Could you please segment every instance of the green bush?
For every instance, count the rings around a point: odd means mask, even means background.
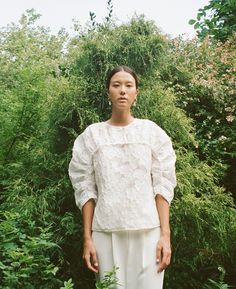
[[[34,289],[35,288],[56,288],[60,283],[56,276],[55,276],[59,268],[53,264],[52,260],[51,260],[56,251],[60,250],[57,244],[51,242],[52,234],[50,231],[50,225],[46,226],[42,228],[35,226],[35,221],[28,219],[26,214],[20,214],[15,212],[7,211],[1,215],[0,232],[0,270],[1,288],[7,289],[18,288]]]

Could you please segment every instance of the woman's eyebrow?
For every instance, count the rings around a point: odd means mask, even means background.
[[[115,80],[113,81],[111,82],[113,83],[121,83],[123,81]],[[128,81],[125,81],[125,83],[132,83],[134,82],[130,80],[126,80]]]

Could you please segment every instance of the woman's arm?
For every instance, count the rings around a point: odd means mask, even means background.
[[[91,231],[92,226],[92,222],[94,213],[95,204],[94,199],[89,199],[84,205],[82,209],[83,223],[83,258],[86,264],[87,268],[97,273],[98,271],[98,261],[96,251],[92,238],[92,229]]]
[[[157,194],[155,200],[156,198],[156,205],[159,216],[160,222],[160,238],[157,244],[157,254],[156,252],[157,261],[159,264],[157,272],[161,272],[162,271],[170,264],[171,254],[170,232],[169,219],[169,204],[164,197],[159,194]]]

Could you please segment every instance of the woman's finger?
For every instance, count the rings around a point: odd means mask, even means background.
[[[83,256],[83,258],[85,262],[87,268],[92,271],[96,273],[98,272],[97,266],[96,268],[91,262],[90,254],[87,254]]]
[[[91,257],[92,257],[92,261],[93,265],[97,272],[98,272],[98,260],[96,252],[92,252]]]
[[[162,272],[170,263],[171,257],[171,249],[169,248],[162,248],[162,255],[161,262],[159,264],[158,268],[158,272]]]
[[[159,263],[161,262],[161,254],[162,248],[159,243],[157,243],[156,256],[156,262]]]

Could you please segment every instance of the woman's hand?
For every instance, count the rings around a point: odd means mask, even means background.
[[[98,273],[98,260],[95,246],[92,240],[93,239],[87,239],[85,240],[84,241],[83,254],[83,258],[88,269],[96,273]]]
[[[170,236],[166,235],[167,236],[163,235],[164,236],[161,236],[157,244],[156,257],[157,262],[158,264],[158,268],[157,272],[159,273],[163,271],[170,263],[171,257],[171,249],[170,240]]]

